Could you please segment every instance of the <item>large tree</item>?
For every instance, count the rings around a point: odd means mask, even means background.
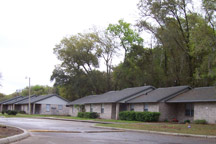
[[[157,44],[162,46],[163,50],[163,67],[166,78],[168,83],[172,84],[172,80],[177,85],[181,85],[185,84],[196,85],[197,83],[195,76],[202,66],[199,63],[204,61],[204,57],[207,55],[210,56],[211,50],[206,50],[206,48],[215,47],[211,44],[213,41],[209,39],[215,33],[212,27],[208,26],[202,15],[195,13],[191,8],[192,3],[188,0],[141,0],[138,5],[142,18],[138,24],[141,29],[145,30],[150,31],[157,40]],[[209,44],[205,42],[209,40]],[[210,59],[211,63],[214,61]],[[209,31],[211,28],[211,32]]]
[[[84,33],[82,34],[78,34],[62,40],[59,45],[54,48],[54,52],[62,63],[56,67],[50,80],[55,80],[55,85],[59,87],[60,91],[64,95],[73,99],[77,98],[91,94],[95,94],[102,93],[107,91],[107,85],[110,83],[106,83],[107,79],[105,73],[98,70],[99,66],[99,57],[103,57],[106,63],[108,74],[110,71],[110,61],[113,53],[112,46],[108,45],[111,40],[106,37],[106,39],[99,37],[98,33]]]

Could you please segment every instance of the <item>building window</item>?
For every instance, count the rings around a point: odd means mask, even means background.
[[[63,105],[58,105],[58,110],[62,110],[63,109]]]
[[[50,104],[47,104],[46,107],[46,111],[49,112],[50,110]]]
[[[134,104],[130,104],[130,111],[134,111]]]
[[[72,105],[72,113],[74,113],[74,105]]]
[[[146,103],[144,103],[144,111],[148,111],[148,104]]]
[[[104,113],[104,104],[101,104],[101,113]]]
[[[189,103],[185,105],[185,115],[188,116],[194,116],[194,105],[190,103]]]
[[[93,104],[90,104],[90,112],[93,112]]]

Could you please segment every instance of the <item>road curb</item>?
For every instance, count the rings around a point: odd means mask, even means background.
[[[21,134],[16,135],[4,138],[1,138],[0,140],[0,144],[7,144],[13,142],[15,142],[21,140],[30,136],[29,132],[26,130],[18,127],[14,127],[22,130],[23,130],[23,133]]]
[[[123,130],[131,132],[147,133],[158,134],[168,135],[177,136],[191,137],[206,138],[212,139],[216,139],[216,136],[204,135],[199,135],[189,134],[177,133],[161,132],[154,131],[144,130],[136,130],[132,129],[116,128],[111,127],[97,126],[92,126],[90,127],[99,128],[108,129],[119,130]]]

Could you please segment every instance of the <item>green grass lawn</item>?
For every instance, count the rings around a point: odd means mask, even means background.
[[[139,123],[134,123],[132,124],[97,124],[97,126],[101,126],[117,128],[133,129],[142,130],[158,131],[162,132],[166,132],[181,133],[188,134],[205,135],[211,135],[216,136],[216,125],[214,124],[211,125],[209,124],[204,125],[200,124],[190,124],[191,128],[188,128],[188,124],[176,124],[166,123],[168,124],[160,123],[151,124]]]

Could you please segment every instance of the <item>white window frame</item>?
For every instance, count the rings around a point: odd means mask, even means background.
[[[63,110],[63,105],[58,105],[58,110]]]
[[[46,112],[50,112],[50,104],[46,104]]]
[[[101,107],[101,113],[104,113],[104,104],[102,102]]]
[[[194,115],[194,104],[192,103],[186,103],[185,106],[185,116],[193,117]]]
[[[135,104],[134,106],[134,104],[130,104],[130,111],[134,111]]]
[[[146,112],[144,111],[148,111],[149,106],[148,103],[144,103],[144,107],[143,111]]]
[[[74,105],[72,105],[72,113],[74,113]]]
[[[90,104],[90,112],[93,112],[93,104]]]

